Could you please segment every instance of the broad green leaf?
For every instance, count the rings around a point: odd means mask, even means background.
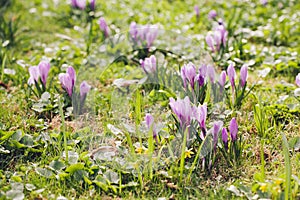
[[[75,163],[77,164],[73,164],[68,167],[67,167],[65,171],[71,173],[72,175],[75,171],[84,169],[84,164],[82,163]]]

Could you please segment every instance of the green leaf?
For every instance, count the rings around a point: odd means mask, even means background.
[[[48,170],[49,169],[41,168],[37,167],[35,170],[38,174],[44,177],[49,178],[53,175],[52,171]]]
[[[84,169],[84,164],[82,163],[75,163],[77,164],[73,164],[68,167],[67,167],[65,171],[71,173],[72,175],[75,171]]]
[[[115,172],[110,170],[107,170],[104,174],[104,178],[105,178],[111,183],[113,183],[118,184],[118,183],[120,179],[118,173]]]
[[[64,163],[60,161],[54,160],[50,163],[49,167],[54,170],[59,171],[66,167]]]

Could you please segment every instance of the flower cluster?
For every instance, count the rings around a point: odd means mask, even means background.
[[[221,22],[216,28],[213,33],[208,33],[206,37],[206,42],[209,47],[213,53],[218,52],[219,52],[221,48],[225,48],[226,47],[228,32],[225,27],[223,23]]]
[[[67,68],[66,73],[63,73],[59,74],[59,79],[62,86],[66,91],[68,93],[69,97],[73,97],[72,96],[74,92],[74,88],[76,80],[76,73],[73,67],[71,66]],[[91,86],[85,81],[83,81],[80,85],[80,95],[81,99],[85,98],[87,94],[91,88]]]
[[[30,77],[28,81],[28,83],[29,85],[38,84],[39,80],[41,80],[43,86],[46,87],[46,84],[48,75],[50,68],[50,63],[47,61],[41,61],[38,66],[31,66],[29,69]]]
[[[137,22],[132,22],[130,25],[130,30],[129,30],[131,37],[131,38],[135,44],[136,44],[139,46],[144,45],[142,46],[146,46],[146,48],[150,48],[152,45],[158,34],[158,26],[156,25],[139,25],[135,23]]]

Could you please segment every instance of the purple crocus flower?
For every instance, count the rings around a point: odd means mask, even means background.
[[[235,82],[236,72],[232,63],[231,62],[227,69],[227,72],[229,80],[231,84],[233,90],[234,90],[235,84]]]
[[[46,86],[46,83],[48,75],[50,68],[50,63],[46,61],[41,61],[38,66],[40,77],[41,75],[41,80],[44,86]]]
[[[222,89],[223,87],[224,89],[224,87],[226,80],[226,75],[227,77],[226,71],[222,71],[219,78],[219,81],[218,81]]]
[[[298,73],[298,75],[296,77],[296,81],[295,81],[298,87],[300,87],[300,73]]]
[[[146,73],[148,74],[156,72],[156,57],[153,55],[152,54],[149,58],[145,58],[144,62],[143,60],[140,60],[141,66],[145,72]]]
[[[217,17],[217,12],[215,10],[211,10],[208,14],[208,18],[212,20],[213,19]]]
[[[209,65],[207,67],[207,74],[210,79],[211,83],[215,83],[215,70],[213,66]]]
[[[232,118],[230,122],[229,129],[231,138],[233,142],[237,140],[238,126],[238,125],[235,118]]]
[[[263,6],[267,5],[268,1],[269,0],[260,0],[260,2]]]
[[[40,75],[39,67],[37,66],[32,66],[27,70],[29,70],[30,78],[28,80],[28,84],[30,85],[34,84],[34,83],[39,81]]]
[[[62,86],[67,92],[70,97],[72,97],[72,95],[76,79],[76,73],[73,67],[71,65],[67,70],[67,71],[68,72],[59,74],[59,79],[62,85]]]
[[[83,81],[80,85],[80,95],[81,99],[85,99],[86,96],[89,91],[90,91],[91,87],[86,81]]]
[[[100,17],[99,22],[98,21],[100,29],[103,31],[104,35],[106,38],[109,37],[110,33],[110,30],[104,18],[102,17]]]
[[[189,62],[188,64],[183,66],[181,69],[181,75],[184,85],[185,89],[187,86],[186,80],[188,80],[189,83],[194,90],[194,84],[196,76],[196,69],[193,63]]]
[[[179,120],[181,126],[184,130],[189,124],[190,126],[190,122],[192,115],[192,108],[190,102],[190,100],[188,96],[187,96],[183,99],[178,98],[175,102],[174,98],[170,98],[170,100],[169,104],[172,110],[177,116]]]
[[[241,85],[243,88],[247,80],[248,74],[248,66],[247,65],[243,65],[241,68],[240,73],[240,77]]]
[[[197,18],[199,18],[200,14],[199,6],[197,5],[195,5],[194,8],[196,15]]]
[[[226,128],[224,126],[222,129],[222,140],[224,144],[226,151],[228,147],[228,133]]]
[[[95,4],[96,0],[90,0],[90,7],[93,12],[95,9]]]

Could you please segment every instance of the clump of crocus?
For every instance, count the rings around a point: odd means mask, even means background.
[[[151,114],[147,113],[145,116],[145,121],[148,129],[151,130],[152,128],[153,136],[154,140],[155,138],[156,143],[158,143],[158,139],[157,136],[158,136],[155,123],[154,122],[154,118]]]
[[[222,49],[220,48],[224,48],[226,47],[228,32],[225,27],[223,23],[220,23],[213,32],[208,33],[206,37],[206,42],[209,47],[213,53],[218,52]]]
[[[111,32],[104,18],[102,16],[99,20],[99,26],[104,35],[105,38],[109,37],[111,33]]]
[[[130,28],[129,32],[131,36],[131,38],[136,45],[141,46],[141,45],[147,47],[145,48],[150,48],[152,45],[158,34],[158,26],[156,25],[139,25],[135,23],[137,22],[133,22],[130,24]]]
[[[208,18],[211,20],[216,18],[217,16],[217,12],[215,10],[211,10],[208,14]]]
[[[151,74],[156,72],[157,68],[156,64],[157,66],[156,57],[153,55],[150,56],[150,57],[143,59],[145,60],[140,60],[140,63],[142,68],[146,74]]]
[[[64,88],[73,104],[73,109],[75,114],[80,114],[82,111],[83,106],[88,92],[90,91],[91,87],[86,81],[83,81],[80,85],[80,91],[78,95],[75,90],[76,76],[76,72],[74,68],[71,66],[67,68],[66,73],[60,73],[58,77],[63,88]]]
[[[33,66],[29,68],[30,77],[28,81],[28,84],[31,85],[37,83],[38,83],[39,79],[41,79],[41,81],[44,87],[46,87],[46,83],[48,75],[50,68],[50,63],[47,61],[41,61],[38,66]]]

